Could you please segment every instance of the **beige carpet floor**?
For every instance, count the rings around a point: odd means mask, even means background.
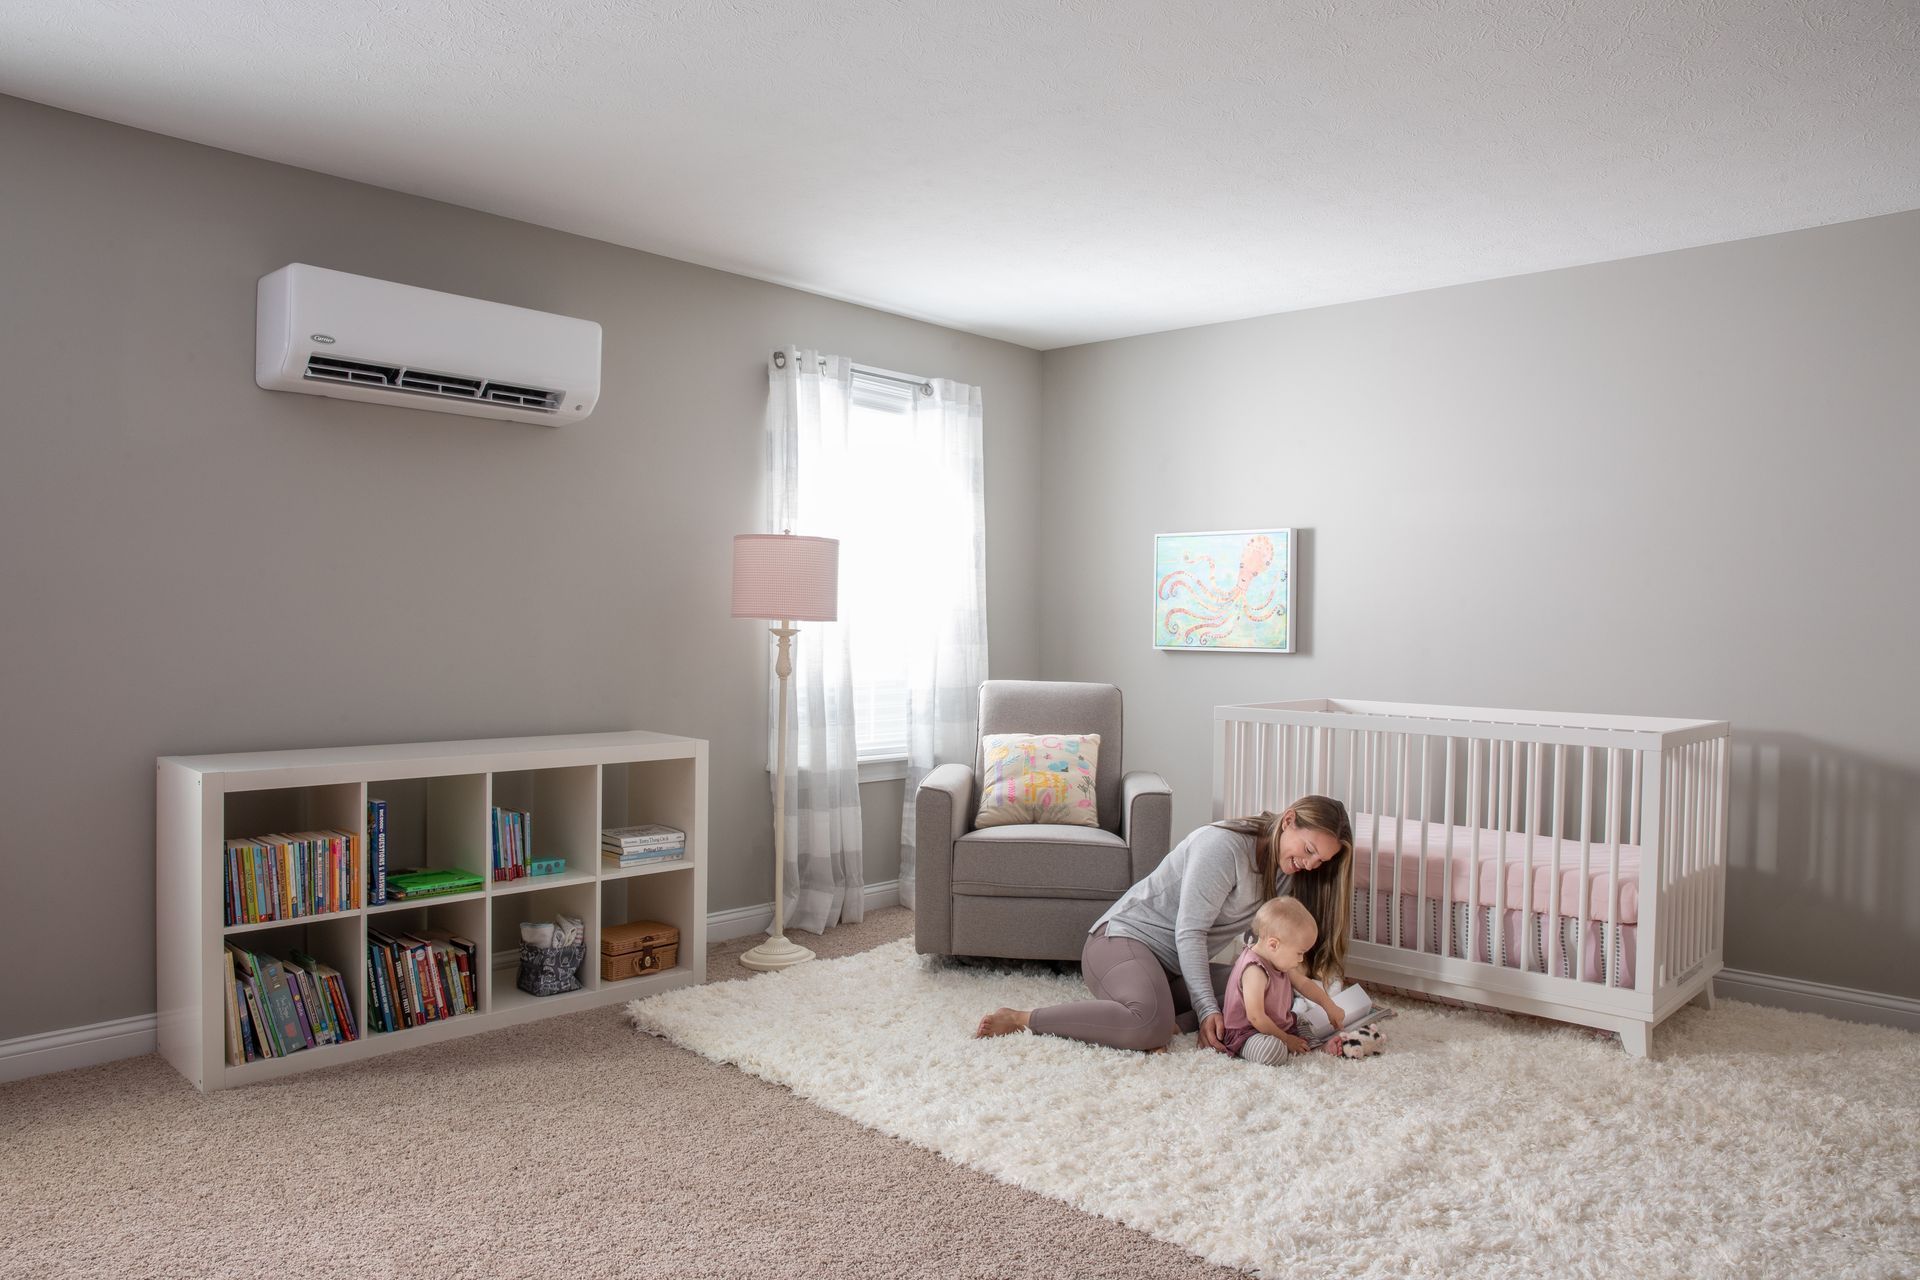
[[[618,1005],[203,1097],[155,1055],[0,1086],[0,1276],[9,1277],[597,1277],[1171,1277],[1231,1277],[1174,1246],[966,1169],[794,1097],[786,1090],[633,1031]],[[906,935],[912,916],[893,908],[808,943],[825,956],[852,954]],[[753,939],[714,946],[708,968],[714,981],[747,977],[735,959]]]

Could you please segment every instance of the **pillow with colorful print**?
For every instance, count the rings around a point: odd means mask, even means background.
[[[984,773],[976,828],[1035,823],[1098,827],[1095,787],[1100,735],[1060,735],[992,734],[982,738]]]

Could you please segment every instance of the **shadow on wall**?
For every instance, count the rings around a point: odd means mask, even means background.
[[[1815,981],[1908,997],[1920,997],[1920,889],[1920,773],[1797,734],[1736,730],[1733,746],[1728,856],[1726,964],[1731,968],[1804,977]]]

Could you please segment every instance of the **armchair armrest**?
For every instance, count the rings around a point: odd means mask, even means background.
[[[1157,867],[1171,847],[1172,800],[1170,785],[1159,775],[1144,771],[1128,772],[1122,779],[1121,800],[1120,836],[1128,844],[1133,880],[1137,883]]]
[[[915,947],[918,954],[952,954],[951,897],[953,844],[966,832],[970,817],[974,778],[972,767],[961,762],[938,766],[927,774],[915,793],[914,860]]]

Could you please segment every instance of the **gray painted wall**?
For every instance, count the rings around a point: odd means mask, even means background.
[[[765,359],[775,345],[798,341],[881,366],[981,384],[987,409],[988,583],[994,673],[1036,675],[1034,454],[1038,447],[1039,355],[1013,346],[569,235],[0,98],[0,387],[0,655],[0,834],[0,891],[10,926],[0,938],[0,1040],[153,1010],[153,758],[160,754],[644,728],[710,739],[713,799],[711,910],[771,899],[771,819],[764,765],[763,627],[728,619],[730,535],[758,528]],[[260,391],[252,382],[255,280],[292,260],[594,319],[605,327],[604,398],[586,423],[549,429]],[[870,787],[868,880],[896,876],[899,782]]]
[[[1117,681],[1128,693],[1128,763],[1167,773],[1181,829],[1207,818],[1211,706],[1240,701],[1327,696],[1726,718],[1737,728],[1726,956],[1730,967],[1920,997],[1920,686],[1913,502],[1920,456],[1920,211],[1768,238],[1046,353],[1043,546],[1058,554],[1041,609],[1043,675]],[[1290,525],[1303,529],[1298,656],[1169,654],[1150,651],[1151,539],[1157,533]]]

